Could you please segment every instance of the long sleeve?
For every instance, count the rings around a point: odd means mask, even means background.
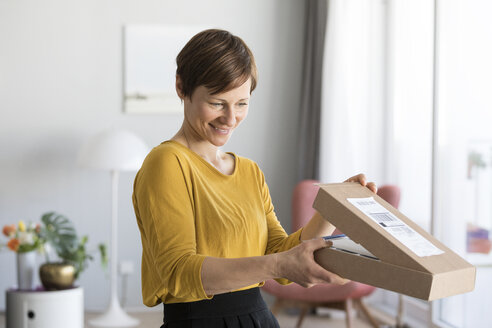
[[[142,280],[149,279],[141,284],[151,290],[143,291],[145,304],[154,305],[160,295],[155,295],[155,291],[160,291],[156,294],[165,294],[166,292],[179,299],[185,299],[189,298],[202,299],[208,298],[203,288],[201,280],[201,268],[205,255],[197,255],[196,248],[194,211],[191,189],[191,181],[187,181],[182,165],[177,157],[173,153],[153,152],[146,159],[135,181],[133,200],[137,215],[137,219],[141,232],[142,244],[144,251],[142,267],[156,272],[142,272]],[[151,299],[145,299],[145,295],[152,295]]]

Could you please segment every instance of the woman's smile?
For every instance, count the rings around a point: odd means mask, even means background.
[[[221,134],[221,135],[225,135],[230,134],[228,133],[232,130],[229,128],[221,128],[217,127],[211,123],[208,124],[213,128],[215,132]]]

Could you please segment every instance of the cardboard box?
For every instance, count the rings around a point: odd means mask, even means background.
[[[348,279],[430,301],[474,290],[476,268],[456,254],[380,197],[358,183],[321,184],[313,206],[320,214],[353,240],[363,246],[378,258],[378,260],[329,248],[322,249],[315,252],[315,260],[326,269]],[[367,199],[360,199],[372,197],[376,204]],[[377,202],[382,206],[379,211]],[[379,213],[386,211],[390,213]]]

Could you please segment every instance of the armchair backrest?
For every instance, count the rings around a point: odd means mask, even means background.
[[[316,180],[303,180],[295,186],[293,191],[292,198],[292,231],[295,232],[308,223],[312,216],[314,215],[315,211],[312,207],[314,201],[318,192],[319,187],[313,184],[320,182]]]

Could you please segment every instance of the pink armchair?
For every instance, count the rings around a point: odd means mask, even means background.
[[[331,284],[320,284],[309,288],[305,288],[295,283],[287,285],[280,285],[274,280],[268,280],[262,288],[266,292],[277,297],[271,311],[275,314],[283,307],[292,306],[299,307],[301,310],[296,327],[300,328],[306,314],[310,310],[317,307],[325,307],[343,310],[346,312],[346,323],[348,328],[352,326],[350,313],[353,305],[358,307],[365,315],[373,327],[378,327],[377,323],[371,315],[362,301],[362,298],[371,294],[375,289],[375,287],[352,281],[342,286]],[[319,187],[313,185],[319,181],[311,180],[303,180],[294,188],[292,199],[292,231],[296,231],[305,225],[314,214],[315,210],[311,207],[315,198]],[[391,204],[396,207],[398,206],[400,194],[398,187],[394,186],[383,186],[377,191],[379,195]],[[340,233],[340,231],[335,231],[334,234]]]

